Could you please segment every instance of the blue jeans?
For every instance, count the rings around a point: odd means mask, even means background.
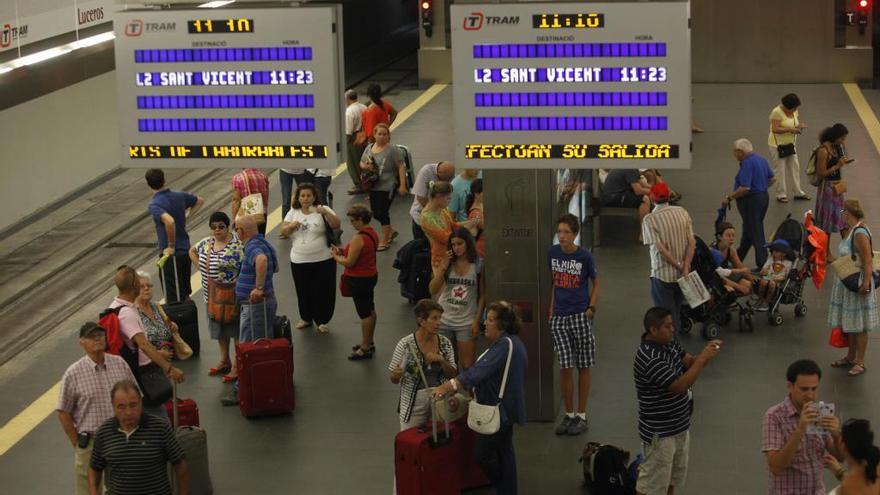
[[[749,194],[737,199],[736,205],[743,222],[742,233],[737,253],[741,260],[745,262],[746,256],[752,247],[754,246],[756,266],[761,269],[766,261],[768,254],[765,244],[764,221],[769,203],[769,194],[765,191]]]
[[[240,314],[240,325],[239,342],[250,342],[262,338],[273,338],[272,328],[274,319],[277,309],[277,301],[273,296],[269,296],[264,302],[251,304],[242,302]]]
[[[672,313],[673,324],[676,332],[676,338],[681,329],[681,311],[684,300],[678,284],[674,282],[670,283],[664,282],[653,277],[650,278],[651,288],[651,296],[655,306],[664,308],[668,310]]]

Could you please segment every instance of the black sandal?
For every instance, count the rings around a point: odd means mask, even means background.
[[[362,348],[360,344],[357,344],[351,347],[352,351],[357,351],[357,350]],[[376,347],[374,343],[371,343],[369,347],[369,351],[374,352],[375,352]]]
[[[362,347],[358,346],[358,348],[348,356],[348,360],[355,361],[373,359],[374,350],[364,350]]]

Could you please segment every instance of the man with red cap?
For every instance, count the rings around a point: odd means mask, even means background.
[[[642,223],[642,235],[643,243],[650,246],[651,268],[650,286],[652,299],[655,306],[667,309],[671,312],[676,332],[681,330],[680,311],[683,301],[683,297],[676,280],[690,272],[690,265],[695,251],[695,241],[691,217],[683,207],[669,205],[670,190],[665,183],[656,183],[651,187],[650,196],[655,206],[651,212],[646,215]]]

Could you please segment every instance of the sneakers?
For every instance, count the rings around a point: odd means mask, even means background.
[[[588,430],[588,424],[587,420],[583,419],[578,416],[570,420],[570,423],[566,433],[570,436],[577,436],[584,433]]]
[[[564,415],[562,420],[559,425],[555,429],[555,435],[566,435],[572,422],[574,418],[571,418],[566,415]]]
[[[237,393],[234,389],[230,394],[224,397],[220,400],[222,406],[239,406],[239,401],[237,395]]]

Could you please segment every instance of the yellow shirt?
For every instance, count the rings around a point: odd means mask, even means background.
[[[781,120],[780,125],[784,128],[793,128],[797,126],[798,122],[798,112],[796,109],[791,118],[787,116],[780,105],[777,105],[771,112],[769,119],[770,119],[770,131],[768,137],[768,146],[775,147],[779,144],[783,144],[796,143],[797,134],[787,133],[775,134],[775,139],[772,130],[772,120]]]

